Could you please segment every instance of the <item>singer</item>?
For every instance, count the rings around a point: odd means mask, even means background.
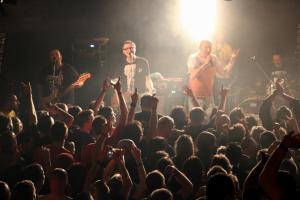
[[[58,101],[65,103],[74,104],[74,88],[77,88],[77,85],[75,85],[71,89],[73,83],[77,80],[79,76],[75,69],[71,65],[64,63],[61,53],[58,49],[53,49],[55,50],[50,51],[49,57],[50,63],[44,68],[42,70],[39,77],[38,84],[38,89],[40,106],[42,107],[46,106],[42,104],[52,102],[50,103],[55,103],[55,99],[56,99],[60,92],[66,90],[67,88],[71,88],[63,97]]]
[[[217,75],[228,78],[237,58],[239,54],[239,49],[234,51],[232,54],[228,64],[225,66],[223,66],[217,56],[211,53],[212,49],[212,44],[209,40],[204,40],[200,42],[199,51],[189,56],[187,64],[188,68],[188,85],[192,90],[200,105],[206,110],[211,110],[214,106],[213,95],[214,77]]]
[[[124,73],[126,77],[127,88],[127,92],[130,94],[134,93],[136,87],[141,95],[143,93],[148,93],[152,94],[156,92],[153,86],[153,83],[150,77],[150,68],[148,60],[144,58],[135,55],[136,53],[136,46],[134,42],[129,40],[126,40],[123,44],[122,50],[125,57],[124,69]]]

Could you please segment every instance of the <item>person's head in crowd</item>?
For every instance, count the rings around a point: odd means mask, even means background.
[[[111,177],[107,183],[107,184],[110,189],[110,194],[114,197],[111,197],[115,199],[120,198],[120,191],[122,190],[123,182],[122,176],[118,173],[115,174]]]
[[[116,115],[113,109],[111,109],[113,108],[109,106],[105,106],[101,108],[100,109],[98,113],[98,115],[100,115],[106,118],[107,122],[109,126],[110,127],[111,127],[115,124],[116,120]]]
[[[23,132],[17,135],[16,138],[17,138],[18,150],[21,156],[25,157],[30,156],[34,147],[35,143],[34,136],[32,132],[26,132],[28,131],[24,132]]]
[[[232,126],[233,125],[237,123],[241,123],[244,124],[245,119],[245,115],[242,109],[243,108],[237,107],[235,107],[230,113],[229,115]]]
[[[150,198],[150,200],[173,200],[173,196],[171,192],[168,189],[162,188],[155,190],[151,193]]]
[[[160,172],[164,173],[166,167],[170,165],[173,166],[174,166],[174,163],[170,157],[166,156],[161,158],[160,158],[157,163],[155,169],[160,171]]]
[[[92,195],[95,200],[104,200],[109,199],[110,189],[106,183],[101,180],[99,180],[95,181],[92,185],[90,189]]]
[[[279,68],[283,67],[282,66],[282,61],[283,59],[281,53],[277,52],[274,52],[272,55],[272,62],[274,66],[274,67]]]
[[[281,123],[282,122],[287,122],[292,116],[292,111],[286,106],[282,106],[277,110],[276,114],[276,118],[277,122]]]
[[[38,119],[38,130],[40,131],[41,135],[50,135],[51,128],[54,124],[54,118],[47,114],[44,115],[40,115],[42,116]]]
[[[88,192],[79,192],[81,193],[76,194],[73,199],[74,200],[94,200],[93,196]]]
[[[13,117],[14,116],[10,116],[10,112],[15,111],[13,112],[17,112],[19,109],[20,103],[16,95],[15,95],[11,93],[7,94],[3,93],[5,94],[1,94],[0,99],[0,112],[1,112],[7,116]]]
[[[191,136],[187,135],[184,134],[184,135],[179,136],[175,143],[175,148],[176,156],[184,159],[184,160],[193,155],[194,153],[194,144],[192,139]]]
[[[226,148],[227,150],[226,146],[219,146],[217,149],[216,154],[224,154],[225,156],[226,152]]]
[[[170,135],[175,126],[174,121],[171,117],[167,116],[163,116],[165,117],[161,117],[158,121],[158,126],[157,124],[158,132],[158,136],[165,137],[163,138],[168,138]]]
[[[107,125],[107,121],[106,118],[100,115],[96,115],[98,116],[95,116],[94,121],[93,119],[92,126],[93,133],[96,137],[97,136],[100,134],[102,133],[100,132],[104,130],[106,125]]]
[[[0,133],[9,131],[13,131],[13,123],[10,117],[5,116],[0,114]]]
[[[233,165],[237,165],[239,163],[242,156],[242,149],[240,144],[236,142],[232,142],[228,144],[226,148],[226,154],[225,154],[228,159],[229,159],[231,164]]]
[[[224,169],[226,170],[227,174],[231,174],[232,170],[232,166],[228,158],[223,154],[217,154],[213,156],[211,164],[211,167],[216,166],[220,166]]]
[[[60,153],[62,154],[58,154],[54,159],[52,164],[54,168],[61,168],[67,170],[75,161],[75,160],[72,154],[68,153]]]
[[[17,183],[16,184],[13,189],[11,197],[11,200],[36,200],[36,190],[34,185],[32,181],[28,180],[24,180]]]
[[[11,194],[9,186],[4,182],[2,181],[0,181],[0,199],[3,200],[10,200]]]
[[[202,154],[203,155],[213,155],[215,153],[216,149],[216,136],[211,133],[207,131],[203,131],[203,132],[199,134],[196,140],[197,150],[198,148],[198,153]]]
[[[166,187],[165,178],[163,174],[159,171],[158,170],[154,170],[154,171],[149,172],[146,177],[146,183],[147,189],[149,193],[153,193],[151,192],[157,189],[164,188]]]
[[[196,126],[201,126],[203,123],[205,119],[205,112],[202,108],[198,107],[193,108],[189,113],[189,116],[191,125]]]
[[[216,130],[220,132],[222,132],[225,126],[229,128],[231,123],[230,120],[229,116],[225,114],[222,114],[220,117],[216,118],[215,122]]]
[[[248,133],[249,132],[250,132],[252,128],[253,127],[258,125],[258,119],[253,115],[247,115],[245,118],[245,127]]]
[[[171,110],[170,117],[174,119],[175,127],[177,129],[181,130],[186,126],[188,122],[188,118],[184,108],[183,106],[177,106]]]
[[[257,149],[258,149],[258,145],[255,140],[251,137],[246,137],[242,140],[241,145],[243,154],[244,154],[251,158],[255,158]]]
[[[92,123],[94,119],[94,115],[92,110],[85,110],[81,111],[78,115],[76,120],[81,131],[88,133],[90,133],[92,129]]]
[[[68,129],[65,123],[60,121],[56,121],[52,127],[51,130],[51,136],[52,142],[56,143],[57,142],[64,144],[64,142],[68,136]]]
[[[261,133],[262,133],[267,130],[263,127],[261,126],[255,126],[253,127],[252,128],[250,134],[250,135],[256,142],[258,145],[260,142],[260,137]]]
[[[148,170],[153,170],[157,167],[162,168],[162,163],[159,163],[159,161],[163,158],[169,158],[169,154],[165,151],[161,150],[160,151],[156,151],[152,152],[148,155],[148,159],[146,163],[146,166]],[[162,162],[164,162],[163,160]]]
[[[196,156],[192,156],[185,160],[185,161],[183,165],[182,172],[190,179],[194,186],[194,189],[196,189],[201,185],[204,180],[203,179],[203,166],[200,159]]]
[[[143,130],[142,123],[138,121],[134,121],[131,123],[127,124],[124,128],[122,132],[122,138],[124,138],[131,139],[134,143],[138,145],[142,139],[143,135]]]
[[[297,190],[295,178],[288,172],[287,171],[283,171],[279,170],[277,173],[276,180],[276,182],[279,186],[282,193],[280,194],[282,194],[278,199],[286,200],[290,200],[297,199],[296,196],[296,188]]]
[[[133,56],[131,55],[135,55],[136,51],[136,44],[131,40],[126,40],[125,42],[124,40],[122,47],[122,51],[123,55],[127,58]]]
[[[206,199],[209,200],[234,200],[235,198],[235,188],[234,183],[231,177],[225,174],[223,174],[219,173],[212,176],[208,179],[206,186]]]
[[[13,132],[9,131],[5,132],[4,131],[1,135],[0,133],[0,154],[11,155],[12,157],[18,153],[18,146],[16,136]]]
[[[55,105],[61,109],[66,112],[68,112],[69,108],[68,108],[67,104],[63,103],[56,103]]]
[[[245,127],[241,124],[239,123],[237,123],[233,125],[229,130],[228,134],[228,138],[229,142],[237,142],[241,143],[242,139],[243,139],[246,133],[246,131]]]
[[[45,179],[45,174],[43,168],[40,164],[34,163],[36,164],[32,164],[25,167],[23,171],[23,176],[24,180],[31,180],[33,182],[36,189],[36,192],[38,195],[44,185]]]
[[[84,183],[87,175],[87,167],[80,163],[73,163],[69,168],[67,172],[68,172],[68,177],[69,183],[71,187],[73,194],[83,191],[84,187]]]
[[[168,144],[165,138],[157,136],[155,137],[150,139],[149,143],[146,145],[148,146],[147,151],[151,153],[155,153],[154,152],[162,150],[162,151],[166,150]]]
[[[82,111],[82,108],[80,106],[76,105],[75,107],[75,105],[73,106],[68,109],[68,113],[70,114],[75,118],[76,118],[78,114]]]
[[[288,173],[294,177],[296,177],[298,174],[298,169],[296,164],[294,160],[292,159],[285,159],[281,162],[280,169],[280,170],[290,172]]]
[[[23,131],[23,124],[21,120],[16,116],[11,118],[12,119],[13,127],[13,132],[17,135]]]
[[[226,170],[222,167],[218,165],[214,165],[216,166],[213,166],[210,168],[209,169],[206,175],[207,175],[207,178],[209,178],[214,175],[217,174],[227,174]]]
[[[140,102],[141,110],[144,112],[150,112],[152,108],[152,103],[151,105],[152,100],[152,96],[148,94],[146,94],[141,97]]]
[[[61,196],[65,196],[65,190],[68,184],[68,177],[67,173],[64,169],[58,168],[56,168],[51,172],[50,177],[50,193],[53,195]]]
[[[274,133],[270,131],[266,131],[262,133],[260,137],[260,147],[263,148],[269,148],[270,145],[277,140],[277,139]]]

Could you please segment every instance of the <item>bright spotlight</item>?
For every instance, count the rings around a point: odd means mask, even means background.
[[[193,39],[199,41],[203,39],[210,39],[215,28],[216,23],[217,7],[217,0],[180,0],[180,20],[183,26],[183,28],[192,38]]]

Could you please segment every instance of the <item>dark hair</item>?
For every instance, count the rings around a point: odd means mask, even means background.
[[[17,148],[17,142],[16,137],[14,133],[10,131],[8,131],[1,134],[0,135],[0,151],[5,154],[12,154],[16,152]]]
[[[235,107],[230,113],[229,115],[232,126],[233,125],[240,122],[240,119],[245,117],[244,113],[242,109],[243,108],[238,107]]]
[[[13,127],[13,124],[11,118],[1,115],[0,116],[0,135],[3,132],[10,131],[14,130],[13,129],[12,125]]]
[[[10,190],[9,186],[4,182],[2,181],[0,181],[0,199],[3,200],[10,200],[11,193]]]
[[[176,155],[183,158],[187,158],[193,155],[194,153],[194,146],[193,141],[191,136],[187,135],[184,134],[184,135],[179,136],[175,143],[175,147]]]
[[[204,121],[205,117],[205,112],[202,108],[198,107],[196,107],[192,109],[189,114],[190,119],[192,123],[202,123]]]
[[[282,106],[277,110],[276,114],[276,118],[277,120],[281,120],[281,119],[285,118],[286,114],[289,118],[290,117],[292,116],[292,111],[286,106]]]
[[[260,142],[261,148],[269,148],[269,147],[272,143],[276,141],[276,137],[274,133],[270,131],[264,131],[260,136]]]
[[[229,143],[226,148],[226,156],[230,161],[230,162],[232,165],[236,165],[240,160],[242,155],[242,149],[240,144],[235,142],[231,142],[233,143]]]
[[[32,181],[28,180],[24,180],[17,183],[16,184],[13,189],[11,199],[14,200],[35,200],[36,197],[36,193],[34,185]]]
[[[96,192],[99,199],[108,199],[110,193],[110,189],[106,183],[101,180],[97,180],[97,182],[96,180],[92,186],[94,190],[95,189]]]
[[[211,167],[216,166],[220,166],[224,169],[225,169],[228,174],[230,174],[232,169],[232,166],[229,160],[225,155],[221,154],[217,154],[213,156],[211,163]]]
[[[142,125],[141,122],[137,121],[133,121],[132,123],[127,124],[124,128],[122,132],[122,139],[131,139],[135,144],[139,144],[141,139],[142,139],[143,133]]]
[[[92,196],[89,192],[79,192],[81,193],[77,193],[74,197],[73,200],[94,200]]]
[[[38,125],[37,125],[39,130],[43,133],[47,133],[50,132],[51,128],[52,127],[54,123],[54,119],[49,115],[42,115],[38,120]]]
[[[193,183],[194,187],[200,186],[203,180],[203,166],[201,160],[196,156],[191,156],[184,162],[183,166],[182,171],[189,179]]]
[[[106,118],[107,120],[112,117],[112,116],[114,112],[112,108],[113,107],[107,106],[105,106],[101,108],[100,109],[98,113],[98,115],[100,115]]]
[[[92,123],[92,127],[95,134],[98,135],[101,131],[103,128],[103,127],[107,122],[106,118],[100,115],[97,115],[94,119]]]
[[[150,193],[155,190],[158,189],[165,187],[165,178],[163,174],[159,171],[158,170],[154,170],[154,171],[149,172],[146,177],[146,183],[148,190]]]
[[[174,119],[175,127],[178,129],[183,129],[184,127],[187,123],[187,115],[185,111],[183,106],[177,106],[171,110],[170,117],[172,117]]]
[[[56,103],[55,105],[66,112],[68,112],[68,106],[64,103]]]
[[[172,159],[167,156],[165,156],[161,158],[157,161],[156,168],[156,169],[163,173],[164,173],[166,167],[170,165],[174,166],[174,164],[172,160]]]
[[[57,142],[57,141],[61,141],[65,139],[67,137],[68,129],[65,123],[60,121],[56,121],[52,127],[51,130],[51,135],[52,141]]]
[[[233,180],[228,175],[222,174],[217,174],[210,177],[206,185],[206,199],[209,200],[219,200],[226,199],[226,197],[230,199],[234,199],[235,193],[235,188]]]
[[[241,124],[239,123],[237,123],[233,125],[229,130],[228,134],[228,138],[229,142],[237,142],[241,143],[241,142],[244,137],[246,133],[245,127]]]
[[[68,177],[67,173],[64,169],[60,168],[55,168],[51,173],[50,177],[52,178],[56,178],[61,181],[65,183],[68,183]]]
[[[247,127],[247,130],[251,131],[249,130],[253,129],[251,128],[258,125],[258,121],[256,117],[253,115],[249,115],[245,117],[245,121],[247,125],[246,129]]]
[[[210,146],[212,146],[216,145],[216,139],[215,135],[214,135],[211,133],[207,131],[202,131],[204,132],[201,132],[198,136],[196,140],[197,147],[199,152],[203,151],[207,151]]]
[[[26,180],[31,180],[34,184],[36,189],[39,190],[41,189],[43,185],[45,180],[45,176],[43,168],[40,164],[35,163],[30,165],[29,165],[24,168],[23,173],[23,178]]]
[[[89,120],[90,116],[93,115],[93,111],[89,110],[85,110],[81,111],[77,116],[76,121],[78,123],[79,127],[83,127],[85,123]]]
[[[76,117],[82,110],[83,109],[79,106],[71,106],[73,107],[69,108],[68,113],[71,114],[75,119]]]
[[[79,163],[74,163],[69,167],[68,171],[69,185],[70,183],[73,193],[78,193],[82,191],[83,191],[84,186],[84,182],[86,178],[87,174],[87,169],[83,164]]]
[[[173,196],[171,192],[168,189],[162,188],[155,190],[151,193],[150,198],[150,200],[173,200]]]

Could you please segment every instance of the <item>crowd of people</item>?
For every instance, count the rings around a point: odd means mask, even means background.
[[[189,87],[185,87],[183,92],[194,103],[190,111],[181,105],[175,106],[168,116],[163,116],[156,111],[159,101],[154,95],[139,96],[137,89],[133,92],[130,102],[125,102],[119,79],[114,85],[106,79],[99,92],[98,98],[92,102],[88,108],[62,103],[50,104],[38,111],[33,101],[31,83],[23,84],[21,104],[14,92],[1,93],[0,106],[0,200],[30,200],[39,199],[46,200],[75,199],[84,200],[143,199],[156,200],[189,199],[224,200],[242,199],[246,200],[263,199],[298,199],[300,155],[300,138],[298,124],[300,117],[300,106],[299,101],[285,93],[281,85],[277,82],[275,91],[264,100],[260,110],[259,117],[245,113],[240,107],[236,107],[228,113],[225,112],[227,89],[222,88],[220,92],[221,99],[220,104],[209,113],[199,106],[198,101]],[[119,106],[118,112],[102,102],[108,90],[114,90],[118,98]],[[274,111],[273,104],[276,98],[283,98],[290,106],[282,106]]]

